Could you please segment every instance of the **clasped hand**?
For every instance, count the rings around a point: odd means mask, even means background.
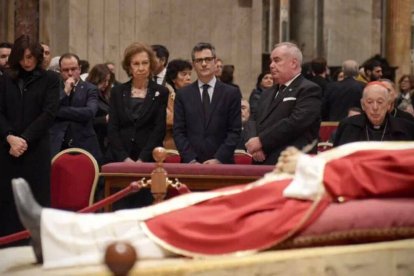
[[[72,90],[75,86],[76,82],[74,78],[72,77],[71,77],[67,79],[64,84],[64,91],[67,96],[69,96],[71,94]]]
[[[28,148],[27,142],[22,138],[17,136],[12,135],[8,135],[7,138],[7,142],[9,143],[10,147],[9,154],[15,157],[20,157]]]
[[[266,156],[262,148],[262,145],[259,137],[252,137],[254,138],[250,138],[245,145],[246,148],[248,153],[250,153],[255,161],[259,162],[263,162],[266,158]]]

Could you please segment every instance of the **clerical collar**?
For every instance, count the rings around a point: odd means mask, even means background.
[[[366,125],[365,126],[365,130],[366,140],[369,141],[383,141],[385,137],[387,131],[388,119],[388,113],[385,118],[383,123],[379,126],[375,126],[367,119]]]
[[[365,113],[366,119],[366,123],[369,128],[375,130],[380,130],[384,129],[385,125],[387,124],[388,118],[388,114],[386,115],[382,124],[380,125],[373,125],[369,120],[366,114]]]

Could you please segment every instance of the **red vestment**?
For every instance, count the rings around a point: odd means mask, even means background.
[[[327,193],[314,201],[293,199],[283,197],[282,193],[285,187],[290,183],[291,179],[273,181],[260,185],[229,195],[223,195],[177,210],[156,216],[143,222],[143,228],[151,239],[160,245],[176,253],[188,256],[197,256],[231,254],[262,250],[277,244],[291,236],[298,233],[314,221],[332,202],[332,198],[342,197],[346,199],[351,199],[377,197],[414,197],[414,148],[409,149],[385,150],[362,150],[328,161],[325,166],[323,180]]]

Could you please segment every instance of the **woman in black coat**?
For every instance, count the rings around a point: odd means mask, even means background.
[[[122,65],[124,69],[131,78],[131,80],[113,88],[111,92],[108,129],[108,137],[109,143],[108,156],[112,162],[153,162],[152,151],[156,146],[161,146],[165,135],[166,123],[166,108],[168,97],[168,88],[157,84],[151,80],[151,70],[155,65],[155,59],[154,54],[150,47],[139,43],[134,43],[126,48]]]
[[[103,154],[106,152],[108,143],[107,138],[107,129],[109,117],[109,95],[113,80],[111,77],[111,72],[106,64],[97,64],[90,71],[86,80],[87,81],[97,86],[98,90],[98,109],[95,116],[93,124],[99,144],[101,151]]]
[[[249,99],[251,119],[249,120],[255,120],[259,101],[263,91],[269,89],[273,86],[273,78],[270,72],[266,71],[259,74],[256,85],[256,88],[252,90]]]
[[[155,54],[149,46],[139,43],[134,43],[126,48],[122,64],[123,68],[131,78],[131,80],[113,88],[111,92],[108,128],[108,137],[109,145],[107,153],[107,161],[118,162],[153,162],[152,152],[154,148],[162,145],[166,130],[166,109],[169,93],[167,88],[159,85],[151,80],[151,73],[155,65]],[[146,189],[125,199],[117,205],[115,205],[115,209],[122,208],[145,206],[151,204],[152,198],[150,192]]]
[[[16,210],[11,189],[11,179],[19,177],[23,177],[28,181],[35,197],[41,204],[50,205],[50,171],[51,161],[48,129],[53,123],[58,108],[59,94],[59,77],[56,73],[42,69],[43,55],[43,49],[40,44],[23,35],[15,41],[9,60],[10,70],[1,77],[0,84],[0,162],[1,166],[0,173],[0,236],[10,234],[22,230]]]

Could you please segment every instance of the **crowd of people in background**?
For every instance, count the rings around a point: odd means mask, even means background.
[[[354,141],[414,140],[414,75],[403,75],[396,84],[392,80],[383,78],[383,65],[373,58],[360,66],[353,60],[346,60],[338,71],[331,75],[325,59],[320,57],[310,61],[310,70],[302,71],[303,59],[301,50],[294,43],[284,42],[276,45],[270,56],[270,66],[258,75],[256,86],[245,99],[234,78],[235,67],[219,58],[213,44],[200,42],[191,51],[191,62],[180,56],[170,60],[170,53],[164,45],[148,45],[136,42],[126,47],[121,65],[130,80],[122,84],[116,79],[114,61],[96,64],[89,71],[89,62],[81,59],[76,53],[62,53],[52,58],[53,49],[24,35],[13,43],[0,43],[0,160],[3,167],[0,173],[0,221],[9,221],[8,228],[0,228],[0,236],[18,231],[22,228],[17,218],[9,184],[12,178],[23,177],[28,180],[37,200],[46,207],[50,200],[49,174],[51,157],[66,148],[77,147],[87,150],[102,164],[109,162],[153,162],[152,151],[157,145],[178,151],[183,163],[218,164],[232,164],[235,149],[245,150],[251,155],[255,164],[276,164],[280,153],[288,146],[302,148],[317,140],[321,121],[336,121],[340,123],[333,142],[335,146]],[[359,115],[350,116],[349,110],[361,110]],[[191,80],[193,69],[197,80]],[[316,145],[309,151],[316,154]]]

